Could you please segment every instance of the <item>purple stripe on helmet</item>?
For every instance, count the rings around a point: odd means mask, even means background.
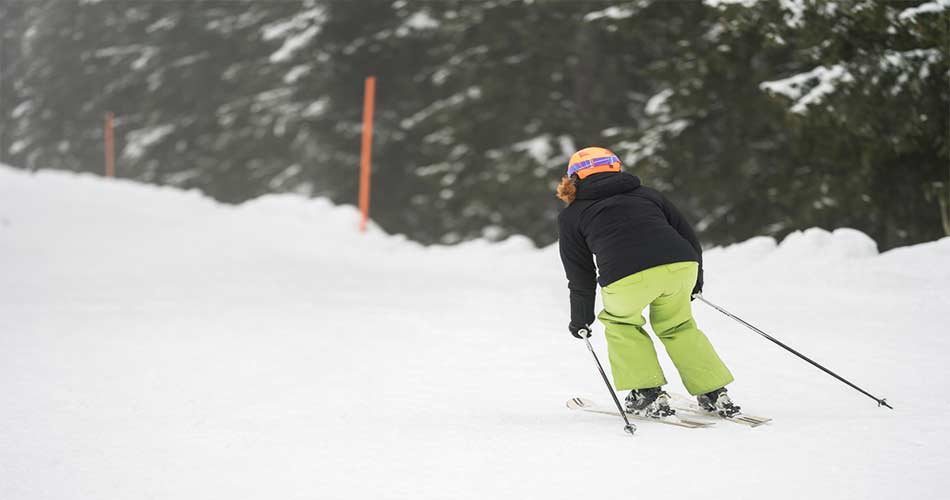
[[[578,171],[598,166],[609,165],[616,163],[620,163],[619,157],[613,156],[596,158],[587,160],[570,165],[568,169],[568,176],[572,175]]]

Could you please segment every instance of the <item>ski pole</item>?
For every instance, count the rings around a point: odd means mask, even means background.
[[[893,409],[884,398],[878,398],[809,358],[740,318],[732,314],[721,307],[705,299],[701,293],[697,293],[692,296],[703,302],[729,317],[744,325],[755,332],[809,363],[847,385],[876,401],[879,407],[884,406]]]
[[[588,338],[590,332],[586,329],[579,329],[578,333],[584,340],[595,361],[595,363],[606,385],[611,396],[617,407],[619,412],[625,423],[624,431],[632,435],[636,430],[636,426],[630,423],[616,395]]]

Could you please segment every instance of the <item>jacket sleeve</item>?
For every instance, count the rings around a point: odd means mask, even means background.
[[[559,244],[560,256],[567,276],[570,293],[571,317],[571,323],[578,325],[591,325],[594,320],[594,308],[596,289],[596,268],[593,261],[593,255],[582,236],[569,217],[563,217],[563,211],[559,221]]]
[[[696,285],[693,292],[700,292],[703,287],[703,268],[702,247],[692,228],[673,203],[666,199],[664,196],[660,195],[662,202],[662,209],[669,223],[682,237],[688,241],[695,251],[698,259],[699,267]]]

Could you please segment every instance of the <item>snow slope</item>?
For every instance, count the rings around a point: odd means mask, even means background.
[[[808,230],[780,243],[764,237],[706,252],[706,296],[891,402],[897,410],[886,410],[703,305],[695,305],[698,320],[737,377],[731,393],[748,411],[773,416],[775,423],[755,430],[725,422],[698,431],[642,422],[635,438],[624,435],[620,419],[568,412],[563,403],[575,394],[610,402],[584,345],[567,334],[567,292],[555,247],[536,250],[525,240],[426,248],[375,229],[360,236],[355,209],[289,196],[268,196],[238,207],[222,206],[191,192],[56,172],[32,174],[0,166],[0,500],[44,499],[641,498],[705,496],[709,498],[940,498],[950,486],[947,359],[950,355],[950,238],[879,254],[861,232]],[[673,390],[684,391],[664,354],[663,359]],[[593,344],[606,357],[600,326]]]

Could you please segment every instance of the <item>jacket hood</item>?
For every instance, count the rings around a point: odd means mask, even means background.
[[[581,200],[595,200],[607,198],[611,196],[635,190],[641,186],[641,181],[637,176],[624,172],[606,172],[592,175],[584,179],[575,180],[575,184],[577,188],[576,195],[576,199]]]

